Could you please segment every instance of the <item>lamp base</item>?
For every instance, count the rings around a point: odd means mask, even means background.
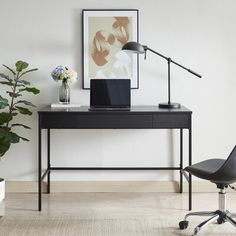
[[[170,109],[179,109],[181,106],[181,104],[177,103],[160,103],[159,106],[159,108]]]

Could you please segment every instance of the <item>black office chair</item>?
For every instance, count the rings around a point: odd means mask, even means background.
[[[187,167],[184,170],[197,177],[208,180],[216,184],[218,189],[220,189],[219,194],[219,209],[215,211],[208,212],[202,211],[204,212],[193,212],[186,215],[183,221],[179,222],[180,229],[185,229],[188,227],[188,223],[187,218],[194,215],[201,216],[211,216],[211,218],[199,224],[194,230],[193,236],[197,235],[200,230],[206,226],[212,223],[216,222],[220,224],[227,222],[231,223],[232,225],[236,227],[236,221],[233,220],[232,217],[236,217],[236,213],[230,213],[226,208],[226,192],[225,190],[228,186],[234,189],[231,184],[236,181],[236,145],[226,160],[222,159],[209,159]]]

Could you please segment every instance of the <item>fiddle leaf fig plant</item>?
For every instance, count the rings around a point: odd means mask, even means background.
[[[14,123],[15,117],[20,114],[25,115],[32,115],[30,108],[35,107],[35,105],[28,101],[23,99],[24,93],[31,93],[35,95],[40,92],[37,88],[29,86],[32,84],[27,80],[21,78],[29,73],[33,72],[37,70],[37,68],[27,70],[29,63],[22,61],[17,61],[15,64],[15,68],[13,69],[5,65],[2,65],[10,72],[11,76],[9,76],[3,73],[0,73],[0,88],[3,86],[7,87],[5,96],[2,94],[4,89],[0,89],[0,158],[7,152],[12,144],[17,143],[21,140],[25,141],[29,141],[28,139],[21,136],[14,131],[14,127],[21,127],[26,129],[30,129],[30,127],[24,124]]]

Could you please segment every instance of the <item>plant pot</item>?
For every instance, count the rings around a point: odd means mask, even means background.
[[[5,197],[5,180],[1,178],[0,179],[0,203]]]

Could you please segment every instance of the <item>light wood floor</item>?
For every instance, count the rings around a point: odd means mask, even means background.
[[[169,193],[53,193],[49,195],[44,194],[43,199],[43,209],[41,213],[37,211],[37,194],[7,194],[5,201],[0,204],[0,214],[4,212],[4,216],[0,220],[0,235],[3,236],[58,236],[62,235],[71,236],[142,236],[191,235],[194,227],[205,219],[201,217],[190,218],[190,224],[189,228],[183,231],[178,229],[178,223],[187,212],[187,194]],[[206,210],[216,210],[218,203],[218,197],[217,193],[204,194],[202,193],[194,193],[193,198],[193,211]],[[221,225],[214,224],[203,230],[199,235],[218,235],[231,236],[236,235],[236,228],[233,228],[229,223]],[[236,194],[229,193],[228,196],[229,211],[236,212]]]

